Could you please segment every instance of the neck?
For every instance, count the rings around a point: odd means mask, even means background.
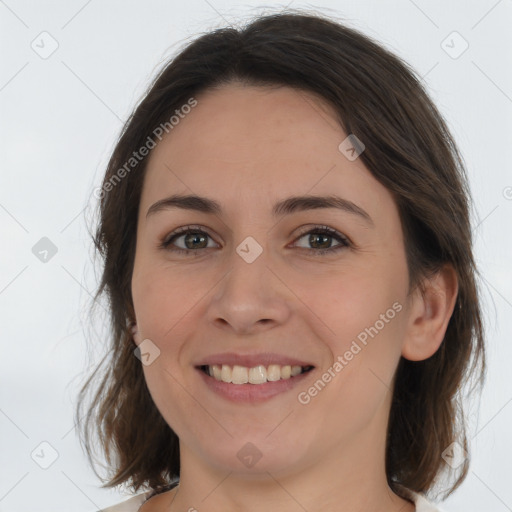
[[[385,469],[385,445],[386,433],[382,426],[382,418],[375,419],[349,441],[337,443],[334,451],[332,442],[327,444],[327,449],[310,456],[307,463],[301,462],[300,468],[283,462],[280,469],[264,466],[264,456],[251,470],[240,472],[228,467],[205,463],[205,459],[180,442],[181,473],[179,486],[171,510],[197,510],[206,509],[210,512],[257,512],[264,511],[295,512],[299,510],[330,512],[366,512],[373,509],[382,512],[414,512],[414,504],[394,494],[388,485]]]

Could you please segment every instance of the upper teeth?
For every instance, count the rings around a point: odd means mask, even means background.
[[[299,375],[302,371],[302,367],[297,365],[284,365],[284,366],[273,364],[267,367],[260,365],[250,368],[237,365],[231,366],[224,364],[222,365],[213,365],[207,367],[208,374],[216,379],[227,383],[240,384],[250,383],[253,384],[260,384],[269,381],[277,381],[281,379],[288,379],[293,376]]]

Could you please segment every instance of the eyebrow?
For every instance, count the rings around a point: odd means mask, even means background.
[[[280,217],[301,211],[305,211],[317,209],[332,208],[340,210],[357,216],[364,220],[368,225],[374,227],[374,222],[368,213],[353,202],[335,195],[323,196],[305,195],[303,196],[293,196],[280,201],[273,206],[272,213],[273,217]],[[212,199],[195,195],[184,195],[176,194],[158,201],[151,205],[146,214],[146,218],[157,213],[168,209],[177,208],[196,211],[208,214],[221,215],[222,211],[221,205],[216,201]]]

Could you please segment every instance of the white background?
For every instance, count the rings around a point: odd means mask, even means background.
[[[190,0],[186,2],[87,0],[45,2],[0,0],[1,67],[0,72],[0,224],[2,231],[0,262],[0,328],[2,348],[0,363],[0,512],[92,511],[124,499],[123,494],[98,488],[100,483],[88,466],[73,429],[73,404],[87,365],[88,304],[97,282],[92,261],[92,244],[85,225],[96,200],[90,194],[99,183],[120,128],[161,64],[197,34],[262,12],[264,6],[277,11],[286,4],[238,3],[220,0]],[[385,2],[376,0],[326,1],[313,7],[326,15],[331,14],[375,38],[409,62],[425,80],[426,87],[447,120],[466,161],[475,200],[476,257],[482,273],[482,287],[488,345],[489,373],[479,409],[473,402],[474,418],[479,412],[479,421],[471,426],[472,465],[465,483],[441,507],[451,512],[503,512],[512,510],[512,425],[511,344],[512,289],[510,221],[512,217],[512,61],[512,0],[450,1],[401,0]],[[47,469],[40,468],[30,455],[45,440],[58,452],[58,459]],[[440,44],[455,30],[470,44],[467,50],[454,60]],[[42,237],[50,238],[58,252],[44,264],[31,250]],[[51,38],[39,35],[46,30],[58,43],[57,51],[44,60],[30,46],[51,48]],[[290,8],[312,7],[297,0]],[[453,40],[456,52],[462,40]],[[45,458],[52,451],[42,446]]]

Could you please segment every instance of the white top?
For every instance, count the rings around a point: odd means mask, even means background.
[[[147,492],[139,494],[125,501],[96,512],[138,512],[140,507],[147,499],[151,495],[153,491],[147,491]],[[437,507],[426,499],[424,495],[412,491],[404,488],[402,488],[404,493],[413,501],[416,507],[416,512],[446,512],[442,509]]]

